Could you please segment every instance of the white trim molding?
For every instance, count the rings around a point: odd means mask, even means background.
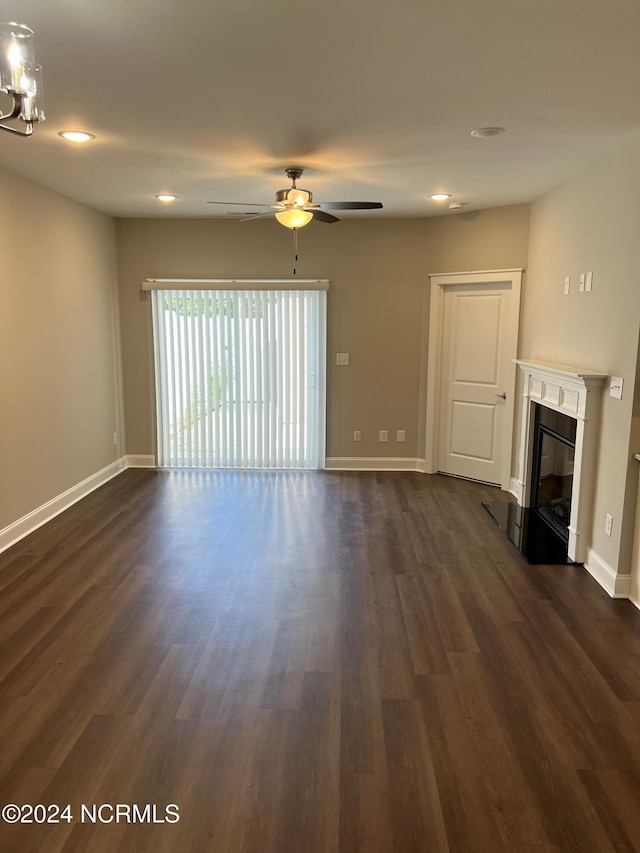
[[[328,291],[330,283],[328,279],[214,279],[166,278],[148,278],[143,281],[142,286],[143,291],[184,289],[193,290],[223,290],[227,291],[236,290],[248,291],[265,290],[309,290]]]
[[[29,513],[6,527],[0,531],[0,553],[4,551],[42,526],[101,486],[127,469],[126,457],[122,457]]]
[[[629,598],[631,587],[631,575],[625,575],[619,574],[600,557],[596,552],[589,548],[587,551],[587,556],[584,562],[584,566],[587,570],[611,597],[616,598]]]
[[[519,504],[522,504],[522,491],[520,481],[516,478],[511,478],[510,483],[509,493],[513,495],[516,499]]]
[[[405,457],[326,457],[325,470],[338,471],[385,471],[414,472],[425,473],[424,459]]]
[[[155,456],[151,455],[126,455],[126,468],[156,468],[156,463]]]

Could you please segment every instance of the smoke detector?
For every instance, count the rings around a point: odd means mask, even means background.
[[[463,207],[463,203],[457,202],[451,202],[449,205],[449,210],[452,212],[458,212],[462,211]]]

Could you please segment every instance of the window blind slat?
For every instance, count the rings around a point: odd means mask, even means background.
[[[276,330],[276,307],[275,302],[276,296],[274,293],[269,300],[268,311],[269,332],[268,353],[268,368],[269,374],[268,391],[269,413],[268,425],[269,431],[269,447],[267,455],[267,467],[273,467],[277,459],[276,440],[277,418],[277,353]]]
[[[178,365],[175,359],[169,358],[169,354],[175,352],[176,348],[174,317],[174,312],[172,309],[172,298],[173,294],[169,293],[169,306],[164,315],[167,322],[168,338],[169,351],[163,355],[169,366],[171,387],[170,399],[171,411],[170,429],[167,433],[166,441],[167,449],[165,464],[169,465],[178,463],[175,457],[175,440],[177,433],[177,389],[178,385],[177,374]]]
[[[207,305],[207,317],[204,326],[205,330],[203,352],[203,357],[205,376],[204,383],[207,397],[206,432],[206,442],[207,446],[205,462],[207,468],[211,468],[213,464],[213,423],[215,400],[215,388],[212,377],[213,373],[213,363],[211,357],[211,336],[215,319],[215,314],[213,310],[213,300],[210,293],[206,293]]]
[[[228,311],[230,307],[227,293],[222,291],[222,307],[220,327],[221,335],[220,341],[221,345],[220,361],[221,373],[221,390],[222,394],[221,411],[221,431],[219,436],[221,443],[221,466],[228,467],[228,437],[231,426],[230,419],[229,388],[231,367],[229,361]]]
[[[285,314],[283,360],[284,401],[285,401],[284,422],[283,465],[288,468],[292,468],[292,447],[294,440],[293,432],[294,428],[295,395],[296,389],[293,379],[293,374],[297,360],[297,353],[293,350],[291,317],[292,303],[292,295],[295,299],[295,294],[287,293],[284,300]]]
[[[278,362],[278,387],[279,391],[278,398],[278,436],[277,434],[278,445],[277,462],[276,467],[285,467],[284,456],[285,434],[285,413],[287,401],[284,368],[286,345],[284,326],[285,326],[285,310],[286,298],[283,294],[279,294],[278,305],[278,346],[277,350]]]
[[[295,325],[296,341],[295,349],[302,356],[294,362],[294,383],[296,387],[295,434],[294,449],[296,453],[296,467],[304,467],[306,452],[304,436],[302,429],[302,408],[304,400],[304,380],[307,358],[306,347],[301,346],[304,329],[304,317],[305,299],[300,297],[296,300],[297,316]]]
[[[194,354],[198,369],[198,410],[199,442],[197,453],[198,464],[200,468],[206,466],[206,452],[207,440],[206,436],[207,418],[207,398],[205,386],[205,366],[204,362],[205,342],[204,336],[206,335],[207,319],[206,301],[202,292],[198,290],[197,295],[198,306],[201,312],[201,321],[195,325],[197,340],[196,350]]]
[[[179,321],[180,311],[179,306],[176,314],[175,323],[176,345],[175,350],[178,360],[176,366],[176,383],[177,387],[176,406],[176,419],[174,423],[174,432],[177,437],[176,450],[176,458],[179,465],[183,467],[186,463],[184,448],[184,426],[183,417],[185,401],[184,400],[184,359],[182,323]],[[177,302],[178,294],[176,291],[176,303],[180,304]]]
[[[222,417],[222,384],[220,375],[221,365],[221,342],[220,313],[221,297],[217,292],[214,296],[214,321],[212,325],[212,329],[214,337],[212,350],[213,370],[215,389],[215,419],[216,437],[214,442],[215,450],[215,464],[211,467],[221,467],[221,447]]]

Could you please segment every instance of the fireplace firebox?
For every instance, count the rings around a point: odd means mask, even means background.
[[[536,403],[534,407],[534,435],[532,459],[532,484],[531,507],[539,516],[555,533],[568,543],[575,456],[576,421],[564,414],[542,406]]]

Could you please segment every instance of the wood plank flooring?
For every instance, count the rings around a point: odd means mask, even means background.
[[[522,853],[636,851],[640,849],[640,613],[629,601],[612,601],[581,566],[528,566],[480,505],[500,494],[488,487],[439,476],[387,473],[158,472],[129,470],[0,556],[0,804],[71,804],[72,823],[0,825],[1,853],[146,851],[174,853],[445,853]],[[104,823],[81,822],[81,805],[155,804],[157,821],[170,803],[180,807],[177,823],[129,823],[126,816]]]

